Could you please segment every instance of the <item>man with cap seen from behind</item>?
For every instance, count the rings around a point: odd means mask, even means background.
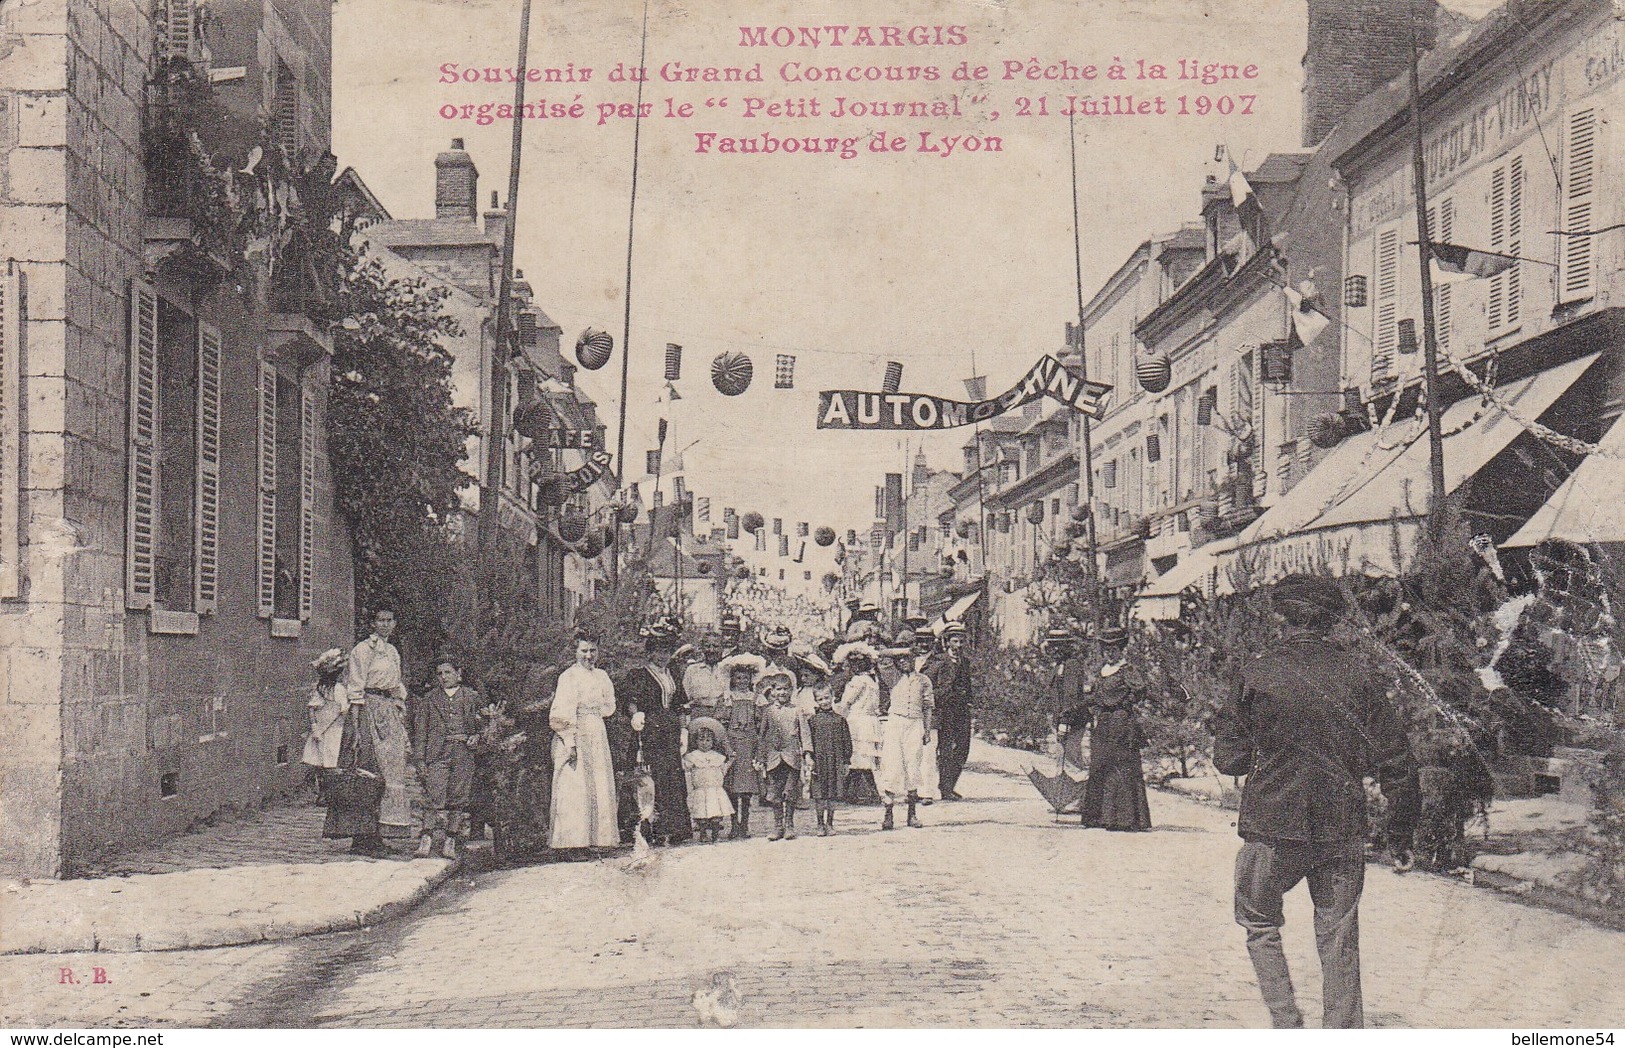
[[[1376,776],[1388,805],[1388,840],[1400,843],[1395,865],[1405,870],[1418,812],[1418,773],[1404,728],[1368,660],[1328,635],[1347,607],[1340,587],[1329,579],[1299,574],[1282,579],[1271,594],[1275,612],[1286,622],[1286,633],[1274,646],[1245,665],[1220,720],[1213,762],[1222,774],[1246,777],[1237,827],[1244,842],[1235,864],[1235,920],[1246,930],[1248,948],[1265,1004],[1277,1029],[1303,1026],[1282,945],[1283,895],[1307,879],[1315,910],[1314,925],[1323,973],[1323,1027],[1362,1028],[1363,1012],[1358,935],[1358,906],[1365,880],[1366,775]]]

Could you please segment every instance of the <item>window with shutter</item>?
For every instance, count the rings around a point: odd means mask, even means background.
[[[301,109],[300,88],[298,79],[287,66],[279,62],[274,92],[274,115],[273,130],[275,142],[291,156],[297,154],[299,143],[299,129]]]
[[[1446,282],[1439,282],[1434,285],[1434,321],[1436,345],[1439,349],[1448,351],[1451,347],[1453,322],[1452,311],[1453,284]],[[1447,198],[1439,201],[1436,206],[1429,209],[1429,239],[1435,243],[1453,243],[1455,206],[1453,199]]]
[[[1492,169],[1489,199],[1490,229],[1490,250],[1499,254],[1516,255],[1521,253],[1521,212],[1523,185],[1522,158],[1515,157]],[[1486,315],[1489,336],[1494,337],[1515,329],[1519,325],[1521,301],[1518,263],[1507,270],[1489,278]]]
[[[218,606],[218,581],[220,505],[221,356],[222,346],[220,331],[206,324],[199,326],[198,351],[197,469],[196,478],[197,504],[195,543],[195,612],[214,613]]]
[[[0,281],[0,598],[15,598],[21,594],[21,580],[19,521],[21,492],[20,477],[20,453],[21,361],[20,344],[22,299],[20,274],[14,263],[8,262]]]
[[[195,36],[195,23],[194,0],[159,0],[157,31],[161,55],[190,60]]]
[[[1560,237],[1559,251],[1558,302],[1580,301],[1595,295],[1595,237],[1571,234],[1590,232],[1593,224],[1599,127],[1596,108],[1587,108],[1570,113],[1565,125],[1564,158],[1564,180],[1562,188],[1561,230],[1572,235]]]
[[[155,590],[158,502],[157,440],[158,415],[158,300],[155,291],[145,283],[135,282],[131,285],[129,334],[130,338],[126,574],[126,607],[141,611],[152,608]]]
[[[300,435],[300,493],[299,616],[302,621],[310,620],[313,607],[314,561],[315,555],[315,461],[316,439],[316,391],[313,384],[307,380],[302,387]]]
[[[1392,378],[1394,357],[1398,341],[1398,269],[1400,257],[1400,238],[1397,226],[1380,230],[1375,240],[1374,268],[1376,287],[1372,300],[1373,348],[1370,379],[1373,387]]]
[[[278,378],[274,366],[262,361],[260,365],[259,387],[258,482],[258,560],[257,613],[260,618],[271,618],[275,610],[276,583],[277,439],[277,406]]]

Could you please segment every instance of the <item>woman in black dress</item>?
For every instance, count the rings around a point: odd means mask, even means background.
[[[639,746],[655,790],[655,811],[652,842],[656,844],[680,844],[692,838],[693,828],[687,802],[687,781],[682,762],[682,732],[687,703],[681,684],[669,668],[679,641],[674,627],[661,619],[645,629],[646,665],[629,671],[614,682],[617,699],[628,712],[637,735],[635,746]],[[612,751],[617,740],[611,738]]]
[[[1144,831],[1152,827],[1141,762],[1145,738],[1133,705],[1140,698],[1143,685],[1123,657],[1127,634],[1120,628],[1109,628],[1100,634],[1104,664],[1093,684],[1093,700],[1084,717],[1090,728],[1090,768],[1081,807],[1081,820],[1083,826],[1125,831]],[[1080,732],[1085,724],[1073,723],[1069,727]]]

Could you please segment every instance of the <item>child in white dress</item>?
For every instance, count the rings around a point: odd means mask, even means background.
[[[717,749],[713,730],[701,727],[695,735],[695,748],[682,758],[689,787],[688,802],[691,815],[694,820],[699,841],[713,844],[718,841],[723,819],[733,813],[733,805],[724,787],[724,781],[730,760]]]

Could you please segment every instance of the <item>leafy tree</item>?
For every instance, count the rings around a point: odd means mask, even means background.
[[[472,414],[452,405],[452,357],[441,341],[461,334],[457,322],[441,311],[447,291],[420,281],[389,277],[380,262],[350,251],[349,264],[336,298],[338,314],[356,320],[355,331],[343,326],[335,331],[332,386],[329,408],[329,451],[334,473],[337,505],[349,524],[353,541],[357,618],[361,621],[369,609],[389,605],[396,611],[405,648],[417,659],[429,658],[447,640],[449,599],[459,584],[456,532],[461,524],[459,492],[476,482],[463,468],[467,438],[478,432]]]

